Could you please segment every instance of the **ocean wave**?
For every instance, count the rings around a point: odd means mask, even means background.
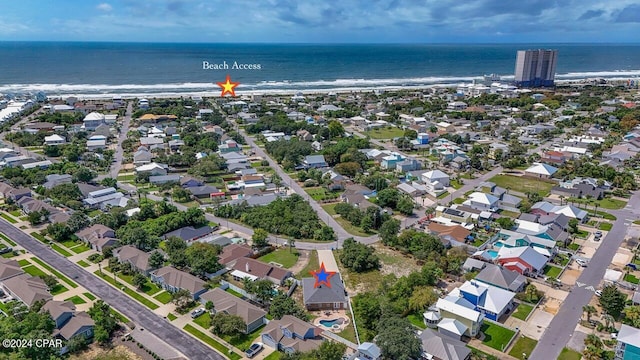
[[[483,78],[480,76],[442,76],[438,77],[382,78],[363,79],[365,78],[303,81],[283,80],[248,83],[242,83],[237,87],[238,92],[252,92],[261,91],[268,93],[293,91],[320,90],[356,90],[380,88],[391,88],[425,86],[466,83]],[[214,93],[220,91],[216,83],[193,82],[183,83],[137,84],[49,84],[45,83],[0,85],[0,93],[14,93],[43,92],[50,96],[63,95],[98,95],[105,96],[111,94],[124,96],[157,94]],[[555,75],[559,81],[591,78],[627,79],[640,76],[640,70],[620,70],[616,71],[572,72]],[[513,75],[502,75],[502,80],[509,81],[513,79]]]

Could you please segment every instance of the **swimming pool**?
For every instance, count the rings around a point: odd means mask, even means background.
[[[494,247],[500,248],[503,247],[504,244],[502,242],[498,241],[494,243]]]
[[[487,250],[487,253],[490,255],[492,259],[496,259],[498,255],[498,252],[494,250]]]
[[[338,319],[326,320],[319,320],[319,323],[324,326],[328,328],[332,328],[335,325],[341,325],[344,323],[344,319],[342,318],[336,318]]]

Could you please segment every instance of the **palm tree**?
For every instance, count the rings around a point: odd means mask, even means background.
[[[586,312],[587,322],[589,322],[591,318],[591,315],[596,313],[597,311],[595,307],[591,305],[584,305],[582,309],[585,314]]]
[[[602,318],[605,322],[605,329],[606,329],[610,328],[613,323],[614,325],[615,320],[612,315],[607,314],[603,314],[602,317]]]
[[[535,296],[537,299],[537,289],[534,284],[529,284],[525,289],[525,294],[528,301],[528,302],[532,302],[532,300]]]
[[[585,345],[590,346],[592,346],[596,348],[601,349],[603,345],[602,341],[597,335],[593,334],[588,334],[584,341]]]
[[[289,247],[290,253],[292,252],[292,248],[295,247],[295,240],[292,238],[290,238],[286,241],[288,241],[288,245]]]
[[[583,352],[583,359],[586,360],[600,360],[601,358],[601,349],[599,349],[594,346],[587,346]]]
[[[563,200],[565,197],[564,195],[560,195],[559,198],[561,202],[560,206],[564,205],[563,204]]]

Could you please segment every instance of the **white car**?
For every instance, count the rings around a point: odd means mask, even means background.
[[[588,263],[588,262],[582,259],[576,259],[575,261],[578,265],[582,267],[586,267]]]
[[[203,314],[204,314],[205,310],[204,308],[198,308],[200,309],[193,310],[191,313],[191,317],[195,319]]]
[[[602,295],[602,291],[600,290],[596,290],[595,293],[596,296],[599,297]]]

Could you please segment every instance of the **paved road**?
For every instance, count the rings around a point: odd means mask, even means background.
[[[222,360],[227,359],[179,329],[171,325],[167,321],[140,304],[83,269],[10,224],[0,217],[0,230],[8,237],[44,261],[63,274],[81,285],[133,321],[137,326],[141,327],[157,336],[182,353],[189,359],[203,359]]]
[[[586,285],[582,287],[574,286],[547,328],[530,357],[531,360],[543,360],[556,359],[569,341],[583,313],[582,307],[588,304],[595,292],[584,288],[588,286],[592,286],[597,289],[604,276],[606,270],[625,237],[629,222],[627,219],[638,219],[640,215],[640,192],[635,192],[631,198],[626,208],[621,210],[609,211],[618,218],[614,223],[611,231],[604,237],[603,242],[597,250],[588,265],[582,272],[577,281]]]
[[[126,112],[124,117],[122,123],[115,152],[113,157],[114,161],[111,166],[108,176],[116,180],[122,166],[123,158],[123,149],[121,145],[127,137],[127,134],[129,130],[132,114],[132,109],[133,107],[130,101],[127,106]],[[100,182],[99,181],[107,177],[107,173],[97,176],[96,181]]]

